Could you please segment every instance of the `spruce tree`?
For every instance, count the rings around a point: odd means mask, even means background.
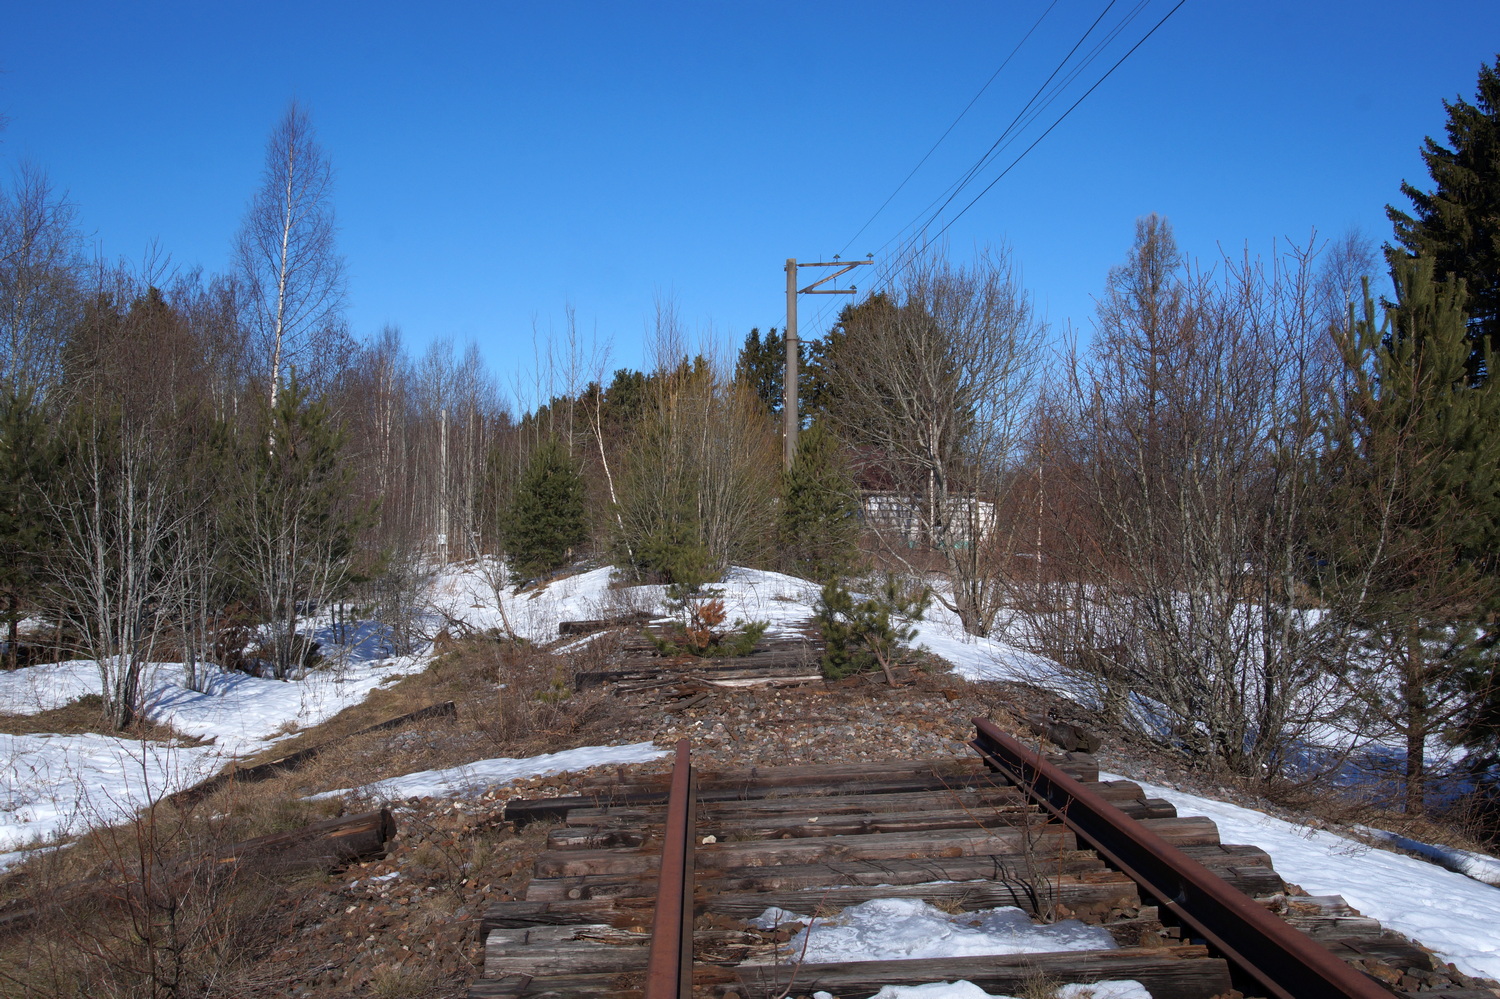
[[[577,467],[555,434],[546,438],[533,453],[515,489],[504,527],[510,571],[521,581],[551,572],[567,563],[574,549],[587,540],[583,479]]]
[[[1425,759],[1427,742],[1475,715],[1475,690],[1493,686],[1494,616],[1500,605],[1500,587],[1492,563],[1500,535],[1500,384],[1476,384],[1469,376],[1471,345],[1465,320],[1463,283],[1437,280],[1432,260],[1395,258],[1391,272],[1397,295],[1381,324],[1368,294],[1362,316],[1342,339],[1348,386],[1336,411],[1324,474],[1333,482],[1332,521],[1326,534],[1325,596],[1351,616],[1354,633],[1364,638],[1365,649],[1354,658],[1351,688],[1406,745],[1405,801],[1409,813],[1422,812],[1428,778]],[[1481,344],[1480,358],[1487,369],[1492,355]]]
[[[0,390],[0,596],[6,629],[5,669],[17,667],[18,626],[25,605],[40,588],[40,556],[46,547],[47,519],[44,515],[43,489],[52,465],[49,461],[46,424],[32,390],[9,387]]]
[[[1468,293],[1467,311],[1471,347],[1467,366],[1471,377],[1489,374],[1482,367],[1482,347],[1500,355],[1500,73],[1496,64],[1480,66],[1475,102],[1471,104],[1461,98],[1443,102],[1448,115],[1447,146],[1428,136],[1421,151],[1434,186],[1429,192],[1403,181],[1401,191],[1413,203],[1410,214],[1388,205],[1387,213],[1394,226],[1396,241],[1409,257],[1424,256],[1433,259],[1438,279],[1452,275],[1464,280]]]
[[[799,435],[796,457],[790,470],[784,474],[778,525],[782,551],[793,573],[820,582],[852,572],[859,561],[859,502],[856,486],[842,456],[837,439],[821,420]]]
[[[263,406],[258,432],[241,443],[244,478],[229,525],[237,543],[244,584],[256,594],[269,621],[276,678],[285,680],[294,669],[314,665],[317,645],[299,631],[302,605],[317,605],[347,585],[355,533],[368,512],[350,501],[353,469],[345,459],[346,436],[331,411],[298,380],[295,370],[277,394],[275,406]]]
[[[917,632],[914,622],[920,621],[930,602],[932,592],[926,587],[905,588],[895,576],[887,575],[879,591],[874,596],[857,599],[840,579],[830,579],[824,585],[815,609],[815,621],[825,642],[825,652],[821,665],[825,678],[837,679],[880,667],[890,685],[896,685],[892,668],[899,654],[899,646],[914,639]]]
[[[785,367],[785,339],[775,328],[769,329],[762,340],[758,326],[748,334],[737,359],[735,374],[736,380],[752,390],[769,412],[775,414],[781,412]]]

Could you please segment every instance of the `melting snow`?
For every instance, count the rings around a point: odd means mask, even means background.
[[[1257,811],[1137,780],[1149,796],[1165,798],[1177,806],[1182,815],[1205,815],[1217,823],[1223,843],[1255,844],[1269,852],[1276,870],[1287,880],[1316,895],[1337,894],[1361,912],[1380,921],[1382,925],[1417,940],[1467,974],[1500,979],[1500,890],[1418,859],[1381,850],[1331,832],[1295,824]],[[1100,780],[1127,779],[1101,773]]]
[[[912,986],[886,985],[870,999],[1014,999],[1014,997],[992,994],[964,979],[951,983],[936,983]],[[1107,980],[1088,984],[1072,984],[1060,986],[1054,994],[1059,999],[1152,999],[1150,992],[1134,980]],[[814,992],[814,999],[835,999],[829,992]]]
[[[1024,911],[1013,906],[950,914],[918,899],[873,899],[847,908],[835,916],[815,920],[776,909],[767,910],[756,923],[764,928],[791,920],[810,924],[780,948],[783,961],[816,963],[958,957],[1105,949],[1116,948],[1109,932],[1071,919],[1048,925],[1035,924]]]
[[[454,768],[422,771],[384,780],[358,788],[326,792],[313,797],[322,798],[356,793],[373,798],[387,800],[427,797],[455,797],[525,778],[586,769],[594,766],[646,762],[667,755],[668,751],[659,749],[650,741],[617,746],[584,747],[526,758],[499,758],[477,761]]]

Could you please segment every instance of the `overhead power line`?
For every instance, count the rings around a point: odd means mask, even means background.
[[[1142,0],[1104,34],[1083,59],[1068,69],[1069,65],[1115,4],[1116,0],[1110,0],[985,152],[956,180],[876,250],[876,255],[884,258],[876,284],[884,283],[901,268],[909,257],[942,235],[1020,162],[1151,37],[1187,0],[1180,0],[1148,30],[1076,100],[1072,103],[1033,141],[935,234],[929,234],[931,228],[965,188],[969,187],[990,162],[1021,138],[1021,133],[1040,117],[1063,93],[1143,11],[1149,4],[1149,0]],[[894,253],[885,252],[894,242],[898,245]]]
[[[838,252],[843,255],[853,243],[885,209],[927,161],[952,131],[957,126],[1035,32],[1059,1],[1053,0],[987,80],[895,189]]]
[[[998,175],[934,235],[934,239],[940,238],[947,229],[970,209],[1018,164],[1033,149],[1065,119],[1168,20],[1187,0],[1180,0],[1137,42],[1049,126]]]

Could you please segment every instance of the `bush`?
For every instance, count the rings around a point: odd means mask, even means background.
[[[537,578],[566,564],[575,548],[582,545],[588,537],[584,506],[584,484],[576,464],[558,439],[554,436],[546,439],[533,455],[516,489],[503,527],[512,572],[520,580]]]
[[[720,629],[727,616],[723,601],[714,590],[696,594],[688,587],[675,584],[668,588],[667,606],[679,619],[673,637],[664,638],[648,632],[647,636],[660,651],[668,655],[689,654],[706,658],[724,658],[748,655],[768,628],[769,622],[736,620],[732,629]]]
[[[826,645],[821,668],[826,679],[836,679],[880,668],[891,685],[896,685],[891,668],[896,659],[898,644],[912,641],[916,633],[915,622],[921,620],[932,596],[926,586],[905,588],[894,575],[888,575],[875,596],[858,601],[838,578],[830,579],[823,587],[815,612],[815,619]]]

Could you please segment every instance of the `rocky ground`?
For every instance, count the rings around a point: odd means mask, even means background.
[[[569,794],[581,774],[523,780],[462,800],[417,799],[393,804],[400,831],[388,856],[332,875],[288,912],[289,939],[261,962],[263,994],[290,996],[378,995],[386,998],[463,996],[481,961],[476,919],[488,903],[520,896],[548,831],[540,826],[518,833],[498,818],[507,799]],[[653,741],[666,748],[684,736],[692,741],[696,766],[707,770],[718,766],[827,763],[963,756],[976,714],[994,718],[1015,729],[1003,689],[963,681],[933,663],[931,671],[911,670],[897,689],[872,676],[780,688],[721,689],[688,708],[671,690],[603,696],[613,701],[604,712],[593,706],[594,723],[569,734],[576,745]],[[669,770],[669,760],[628,768],[635,773]]]

